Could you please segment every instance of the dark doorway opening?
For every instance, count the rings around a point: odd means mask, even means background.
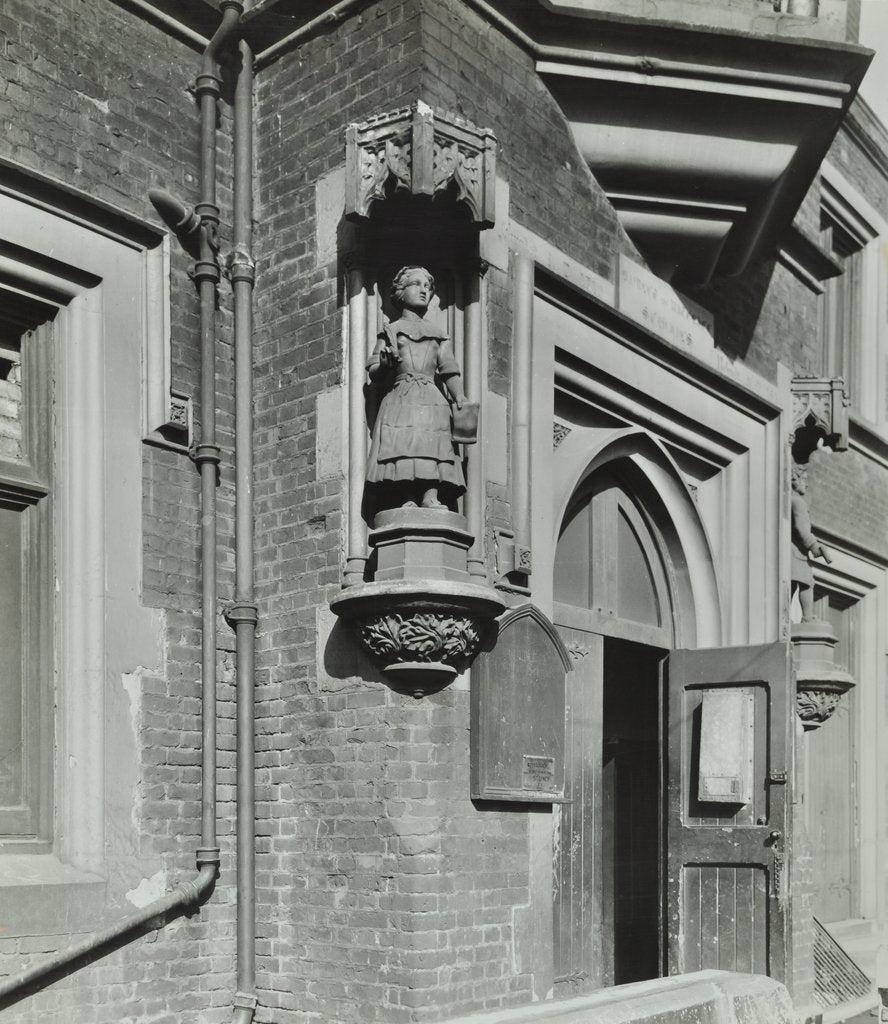
[[[605,638],[603,671],[602,854],[602,920],[604,935],[612,937],[614,985],[655,978],[660,975],[659,921],[660,911],[660,811],[661,787],[660,738],[660,662],[667,651],[626,640]]]

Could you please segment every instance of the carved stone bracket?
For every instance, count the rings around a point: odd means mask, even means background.
[[[797,463],[805,463],[818,445],[822,444],[834,451],[845,451],[848,445],[848,401],[844,391],[844,383],[841,378],[799,377],[792,380],[792,439],[793,457]]]
[[[350,124],[347,130],[346,175],[346,215],[352,219],[368,217],[372,202],[384,200],[394,190],[417,196],[433,196],[452,189],[457,200],[467,205],[473,223],[482,228],[494,226],[494,206],[496,139],[489,130],[478,128],[456,115],[435,113],[426,103],[419,101],[411,106],[377,116],[359,124]]]
[[[350,623],[365,651],[380,665],[394,688],[418,698],[447,686],[476,653],[486,630],[506,605],[492,587],[473,580],[467,570],[467,553],[473,541],[462,515],[443,509],[396,508],[378,513],[370,537],[374,580],[348,588],[330,603],[334,612]]]
[[[837,640],[828,623],[816,620],[795,624],[792,629],[793,656],[796,676],[796,709],[806,731],[818,728],[832,716],[838,706],[842,696],[856,684],[846,669],[834,663],[834,650]]]
[[[490,587],[470,583],[397,581],[370,583],[345,591],[330,604],[334,612],[350,622],[367,653],[380,665],[394,688],[418,698],[447,686],[473,658],[487,630],[505,605]]]
[[[796,704],[797,712],[804,725],[806,732],[818,728],[831,717],[838,706],[842,696],[850,686],[839,688],[832,688],[827,684],[823,683],[817,684],[805,683],[797,685]]]

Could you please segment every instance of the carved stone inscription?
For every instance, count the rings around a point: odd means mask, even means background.
[[[545,802],[562,801],[564,794],[565,681],[571,659],[551,624],[535,607],[527,603],[504,614],[473,665],[471,679],[472,701],[471,734],[471,790],[474,799]]]

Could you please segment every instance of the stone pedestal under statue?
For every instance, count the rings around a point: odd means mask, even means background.
[[[474,582],[467,569],[467,554],[473,540],[464,517],[447,509],[397,508],[378,513],[369,536],[374,581],[350,587],[331,602],[332,611],[352,624],[367,652],[380,664],[394,688],[418,698],[447,686],[474,656],[488,627],[506,606],[494,588]]]

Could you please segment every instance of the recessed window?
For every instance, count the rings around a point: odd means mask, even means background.
[[[52,755],[51,739],[52,675],[53,671],[51,605],[52,552],[50,477],[51,473],[50,442],[52,393],[50,307],[42,311],[20,300],[14,293],[0,291],[0,528],[0,847],[47,848],[50,839]],[[48,322],[38,326],[34,319],[43,319]]]
[[[843,268],[842,274],[827,281],[822,301],[821,327],[822,357],[825,375],[844,378],[847,396],[854,402],[856,386],[859,381],[859,365],[861,342],[861,320],[863,312],[863,245],[858,237],[845,228],[839,221],[824,211],[821,218],[821,244]]]
[[[843,379],[853,412],[878,426],[884,425],[888,417],[885,371],[885,361],[888,350],[888,328],[884,265],[881,254],[882,242],[888,232],[888,226],[862,196],[832,168],[825,167],[821,181],[821,244],[841,269],[841,273],[825,281],[820,310],[821,374]]]

